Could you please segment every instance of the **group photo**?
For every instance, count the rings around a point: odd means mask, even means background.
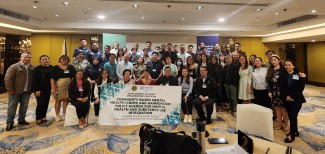
[[[174,154],[259,153],[323,153],[325,149],[324,134],[325,87],[323,58],[325,43],[325,38],[322,32],[321,6],[322,2],[314,0],[302,10],[314,9],[301,19],[302,11],[291,13],[304,4],[300,1],[296,3],[266,0],[262,2],[188,1],[167,2],[141,1],[78,2],[73,0],[59,4],[48,0],[43,1],[21,2],[23,6],[31,5],[30,11],[42,10],[46,3],[62,11],[39,22],[44,24],[33,28],[22,24],[14,26],[14,22],[2,21],[7,14],[0,14],[0,80],[0,153],[87,153]],[[216,21],[215,26],[208,25],[205,20],[212,9],[223,10],[222,6],[231,10],[230,15]],[[121,20],[104,13],[96,19],[89,17],[109,4],[120,8],[121,12],[115,12]],[[83,10],[84,21],[74,21],[66,8]],[[254,14],[253,24],[243,21],[234,22],[233,18],[239,19],[240,11],[248,16]],[[26,11],[27,16],[22,15],[18,18],[28,18],[29,22],[35,22],[40,15]],[[18,2],[5,1],[4,9],[8,11],[18,7]],[[180,7],[189,6],[197,6],[198,14]],[[308,25],[288,28],[292,22],[304,22]],[[181,21],[175,21],[178,11],[182,16]],[[139,20],[128,18],[142,13]],[[156,15],[152,9],[166,15]],[[194,20],[190,15],[203,18]],[[85,4],[94,4],[90,8]],[[243,6],[234,10],[234,6]],[[147,25],[140,30],[141,25]]]

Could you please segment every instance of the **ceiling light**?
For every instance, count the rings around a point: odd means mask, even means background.
[[[37,7],[37,3],[40,3],[38,1],[34,1],[33,0],[34,4],[33,8],[36,9]]]
[[[311,40],[311,42],[316,42],[316,40]]]
[[[278,15],[280,13],[276,12],[275,15]]]
[[[313,13],[317,13],[317,10],[314,9],[310,12]]]
[[[38,6],[34,5],[33,8],[36,9],[37,7]]]
[[[198,10],[202,10],[204,8],[202,6],[198,6],[197,8]]]
[[[64,2],[61,4],[65,5],[69,5],[69,3],[68,2]]]
[[[259,22],[260,20],[260,18],[258,17],[256,17],[256,21]]]
[[[56,14],[54,15],[57,17],[60,15]]]
[[[144,16],[142,16],[141,19],[144,20]]]
[[[97,17],[100,19],[105,19],[105,16],[103,15],[98,15]]]
[[[257,12],[262,11],[262,10],[263,9],[260,8],[256,9]]]
[[[140,6],[136,4],[133,5],[134,8],[138,8]]]
[[[88,10],[91,10],[91,8],[88,8]]]
[[[224,22],[226,20],[223,18],[219,18],[218,21],[220,22]]]
[[[233,14],[237,13],[235,12],[234,10]]]
[[[183,22],[185,19],[186,18],[182,18]]]

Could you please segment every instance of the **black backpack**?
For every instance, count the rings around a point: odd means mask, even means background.
[[[152,126],[148,124],[144,124],[140,129],[139,133],[140,141],[140,154],[200,154],[202,150],[202,149],[198,141],[187,135],[186,135],[184,131],[182,131],[177,133],[173,133],[163,132],[162,130],[158,130]]]

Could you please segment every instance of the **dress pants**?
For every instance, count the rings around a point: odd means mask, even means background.
[[[71,102],[73,106],[74,105],[76,107],[76,111],[78,118],[78,119],[85,118],[87,116],[89,109],[89,104],[91,103],[87,102],[83,102],[76,100],[78,101],[73,101]]]
[[[226,85],[225,83],[225,89],[229,103],[230,104],[230,108],[232,112],[236,112],[237,110],[238,99],[237,90],[236,86],[232,85]]]
[[[191,95],[188,96],[187,101],[186,103],[184,99],[183,99],[186,94],[182,94],[182,98],[181,107],[184,115],[187,114],[191,115],[192,114],[193,102],[193,96]]]
[[[296,132],[297,133],[298,133],[298,129],[297,124],[298,126],[298,119],[297,121],[298,114],[302,106],[302,103],[298,103],[294,101],[286,101],[286,103],[284,105],[288,114],[289,119],[290,123],[290,129],[291,139],[294,138]]]
[[[37,102],[36,111],[36,120],[41,120],[42,118],[46,118],[46,116],[48,108],[50,98],[51,94],[49,90],[49,92],[44,92],[42,91],[39,97],[36,97]]]
[[[207,117],[209,119],[211,119],[212,111],[213,113],[214,98],[210,98],[206,101],[204,102],[203,103],[199,97],[196,97],[194,101],[194,105],[198,113],[198,116],[203,120],[207,119],[206,118],[206,117],[204,113],[202,105],[204,103],[206,103]]]

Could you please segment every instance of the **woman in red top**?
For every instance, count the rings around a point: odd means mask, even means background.
[[[151,78],[149,73],[149,69],[146,69],[143,74],[142,78],[139,80],[138,85],[155,85],[155,81]]]

